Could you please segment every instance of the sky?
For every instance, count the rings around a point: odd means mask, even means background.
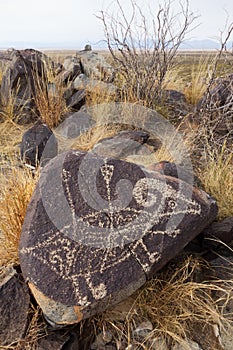
[[[65,43],[73,43],[81,46],[85,43],[91,43],[94,47],[98,47],[100,41],[104,39],[103,28],[101,21],[96,16],[102,10],[106,10],[111,11],[111,5],[114,0],[0,0],[0,47],[7,46],[19,42],[22,47],[28,43],[34,43],[34,46],[49,46],[55,43],[62,48]],[[233,20],[233,0],[189,0],[192,11],[201,16],[195,22],[198,27],[188,35],[194,39],[198,39],[209,38],[215,40],[224,28],[227,18],[229,25]],[[147,3],[151,7],[156,3],[160,2],[162,4],[164,0],[135,0],[138,4]],[[119,0],[124,7],[126,3],[126,14],[128,14],[127,4],[127,0]],[[175,4],[179,0],[174,0]]]

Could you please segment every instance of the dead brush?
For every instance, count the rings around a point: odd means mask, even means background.
[[[108,311],[100,317],[95,319],[96,330],[97,334],[100,330],[107,329],[114,335],[114,340],[120,349],[133,344],[135,349],[154,349],[155,340],[159,339],[164,346],[158,348],[162,350],[169,345],[177,343],[181,344],[185,349],[190,350],[190,346],[187,339],[197,341],[193,339],[196,325],[201,325],[201,337],[208,340],[214,349],[214,341],[212,331],[213,326],[218,325],[222,332],[225,328],[232,329],[233,325],[223,312],[222,304],[228,302],[232,297],[230,295],[233,285],[233,280],[229,281],[218,280],[198,281],[201,269],[208,270],[207,263],[200,259],[189,256],[181,259],[180,263],[175,263],[171,261],[161,272],[157,273],[155,277],[149,281],[137,292],[133,296],[134,301],[128,313],[124,322],[115,320],[111,316],[111,311]],[[136,339],[133,331],[141,322],[148,320],[153,324],[153,330],[147,333],[144,339]],[[218,298],[213,299],[217,292]]]
[[[55,74],[52,67],[47,64],[45,69],[43,72],[42,77],[38,75],[38,70],[35,69],[33,76],[35,87],[35,94],[34,98],[36,106],[40,116],[41,121],[51,128],[58,126],[59,122],[61,121],[62,117],[68,110],[64,96],[65,88],[61,80]]]
[[[7,177],[1,174],[0,197],[0,211],[1,213],[0,230],[1,243],[0,248],[0,266],[14,263],[19,264],[18,255],[18,249],[21,232],[22,227],[28,204],[35,187],[38,176],[37,174],[33,176],[30,170],[13,167]]]

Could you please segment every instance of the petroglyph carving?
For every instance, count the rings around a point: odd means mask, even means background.
[[[66,305],[81,306],[83,315],[90,304],[102,302],[102,308],[106,307],[110,296],[116,302],[130,294],[141,285],[156,266],[162,266],[179,251],[179,245],[184,246],[208,224],[216,215],[216,207],[214,201],[198,190],[193,191],[190,185],[174,178],[164,176],[152,171],[148,172],[138,165],[114,159],[101,159],[95,163],[96,154],[89,155],[94,164],[98,164],[99,169],[90,169],[80,181],[79,170],[86,154],[69,150],[64,158],[59,156],[52,160],[44,170],[46,175],[36,189],[27,213],[22,234],[20,248],[20,259],[24,276],[49,298]],[[93,208],[90,204],[89,197],[94,202],[93,181],[99,196],[103,201],[99,210],[97,202]],[[50,207],[43,200],[43,193],[52,192]],[[61,195],[56,179],[58,172],[63,191]],[[127,197],[126,201],[120,192],[127,185]],[[64,225],[59,224],[50,217],[62,219],[64,214]],[[69,213],[61,204],[62,199],[68,203]],[[51,214],[47,209],[51,207],[55,211]],[[171,248],[176,239],[178,243]]]

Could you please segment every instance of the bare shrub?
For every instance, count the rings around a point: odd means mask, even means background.
[[[121,75],[121,82],[125,91],[132,96],[138,101],[144,100],[147,106],[152,106],[159,99],[159,95],[167,72],[174,64],[174,58],[178,49],[183,41],[186,35],[191,29],[193,23],[196,17],[189,9],[189,1],[180,2],[174,13],[173,0],[166,0],[163,6],[160,5],[156,13],[151,10],[145,15],[134,0],[130,0],[131,10],[131,16],[127,15],[119,0],[117,0],[112,4],[116,6],[113,14],[102,11],[99,17],[103,24],[108,48],[115,63]]]

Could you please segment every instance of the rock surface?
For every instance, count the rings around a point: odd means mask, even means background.
[[[75,138],[86,132],[89,129],[95,124],[95,121],[86,113],[81,111],[77,111],[79,112],[71,113],[56,129],[56,134],[66,138],[71,139]]]
[[[20,147],[20,151],[21,159],[25,162],[29,164],[34,167],[40,163],[41,166],[45,165],[48,161],[57,155],[58,151],[58,146],[57,141],[51,129],[50,129],[44,124],[37,124],[33,126],[23,134],[22,141]]]
[[[98,156],[107,157],[121,158],[125,158],[130,155],[135,154],[141,149],[142,149],[142,145],[146,143],[149,137],[148,133],[140,131],[122,131],[115,136],[103,139],[96,144],[93,149],[93,153],[97,154]],[[148,149],[148,153],[150,153],[149,151]],[[143,148],[146,149],[146,147]]]
[[[79,74],[73,82],[73,86],[76,90],[85,89],[88,91],[96,91],[101,92],[108,95],[112,95],[116,94],[117,90],[116,86],[111,83],[107,83],[100,80],[95,79],[87,77],[85,74]]]
[[[135,164],[115,159],[101,158],[92,153],[70,151],[53,158],[44,169],[28,208],[23,227],[20,245],[20,261],[24,277],[28,280],[31,290],[47,318],[54,325],[74,323],[104,310],[109,306],[121,301],[130,295],[180,251],[209,224],[213,221],[217,214],[217,206],[215,201],[205,193],[178,179],[161,175],[154,171],[149,172]]]
[[[35,81],[41,79],[43,75],[45,70],[45,66],[44,61],[48,60],[47,56],[40,52],[32,49],[28,49],[24,50],[12,50],[10,56],[10,60],[4,73],[2,78],[1,89],[1,101],[2,105],[6,106],[11,100],[13,95],[15,102],[14,108],[18,109],[21,108],[26,112],[22,114],[20,118],[15,121],[22,123],[26,123],[31,122],[36,120],[36,114],[31,112],[35,106],[34,100],[33,99],[35,95],[36,89],[35,85]]]
[[[82,72],[87,76],[93,79],[112,81],[113,77],[113,69],[111,65],[107,62],[103,55],[101,55],[98,53],[91,50],[85,50],[84,48],[84,50],[77,52],[76,56],[79,60],[80,58],[80,63],[82,68]]]
[[[28,315],[30,298],[28,288],[24,282],[21,275],[16,272],[12,267],[6,268],[1,267],[0,272],[0,338],[0,346],[8,345],[21,339],[24,334],[27,324],[27,317]]]

